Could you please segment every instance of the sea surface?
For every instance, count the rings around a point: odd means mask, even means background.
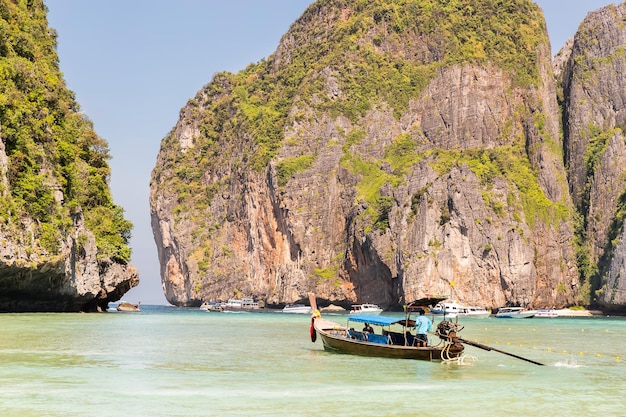
[[[309,333],[310,316],[275,313],[218,313],[172,307],[143,305],[140,313],[60,314],[0,314],[0,417],[82,416],[227,416],[468,416],[626,416],[626,317],[502,319],[461,319],[461,337],[548,365],[540,366],[497,352],[468,347],[463,362],[448,363],[370,358],[324,352],[320,338],[312,344]],[[344,324],[347,316],[326,317]]]

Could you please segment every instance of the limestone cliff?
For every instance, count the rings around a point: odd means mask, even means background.
[[[226,299],[238,294],[252,295],[271,305],[303,299],[310,290],[328,302],[346,305],[353,302],[375,302],[389,309],[426,295],[443,294],[467,303],[496,307],[508,304],[560,307],[578,302],[578,272],[573,243],[573,209],[562,158],[559,114],[549,43],[541,10],[530,1],[499,1],[444,2],[424,0],[410,2],[317,0],[289,30],[271,57],[237,74],[219,73],[182,109],[178,123],[162,143],[151,180],[151,215],[167,300],[176,305],[197,305],[204,299]]]
[[[138,272],[129,264],[130,250],[127,245],[132,225],[123,218],[123,210],[113,203],[107,182],[109,175],[107,143],[95,134],[92,124],[79,110],[72,93],[66,87],[59,70],[55,34],[47,25],[45,4],[39,0],[29,2],[0,0],[0,65],[2,69],[0,77],[0,233],[0,312],[41,311],[94,311],[106,308],[109,301],[116,301],[127,291],[138,284]]]
[[[624,133],[626,128],[626,28],[624,24],[626,17],[626,3],[617,6],[611,5],[588,15],[581,25],[565,55],[567,59],[560,74],[563,91],[563,119],[566,162],[571,193],[580,214],[580,234],[584,242],[583,284],[586,292],[599,290],[597,300],[606,307],[613,309],[626,307],[626,269],[625,265],[626,251],[623,226],[626,212],[626,138]]]

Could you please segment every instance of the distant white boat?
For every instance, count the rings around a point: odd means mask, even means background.
[[[430,312],[435,315],[445,315],[446,318],[466,317],[479,318],[485,318],[490,316],[491,312],[485,308],[476,306],[466,306],[457,302],[440,302],[430,309]]]
[[[300,314],[308,314],[312,313],[312,308],[303,304],[299,304],[298,303],[294,304],[287,304],[282,310],[283,313]]]
[[[350,314],[363,314],[367,313],[368,314],[379,315],[383,310],[378,305],[374,304],[365,303],[365,304],[352,305],[352,309],[350,310]]]
[[[491,311],[483,307],[473,306],[467,306],[462,314],[463,315],[467,317],[478,318],[485,318],[490,317],[491,313]]]
[[[435,315],[443,315],[448,318],[455,318],[465,311],[465,309],[462,305],[457,302],[438,302],[434,307],[430,308],[430,312]]]
[[[503,307],[505,308],[500,308],[496,314],[495,318],[532,318],[537,314],[537,310],[527,310],[521,307]]]
[[[243,298],[239,299],[230,299],[223,305],[224,311],[236,311],[255,310],[260,308],[259,303],[254,301],[252,298]]]

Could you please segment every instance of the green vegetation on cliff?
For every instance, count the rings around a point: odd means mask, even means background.
[[[495,64],[513,76],[514,85],[527,86],[537,83],[536,49],[539,43],[545,41],[545,32],[540,9],[530,1],[508,0],[452,0],[444,2],[437,0],[361,0],[357,1],[335,0],[322,0],[313,4],[291,30],[296,39],[306,41],[291,50],[291,60],[285,76],[297,85],[320,69],[328,67],[334,70],[345,94],[335,99],[326,99],[323,106],[332,112],[346,116],[355,121],[374,105],[381,102],[390,104],[398,116],[407,108],[409,100],[417,96],[428,84],[440,68],[460,63]],[[323,85],[309,84],[310,94],[318,93]],[[326,16],[335,24],[330,29],[321,23]]]
[[[600,215],[596,212],[596,216],[591,216],[591,191],[601,162],[612,138],[616,135],[623,135],[624,130],[623,126],[605,129],[590,123],[586,130],[579,132],[586,143],[583,161],[585,165],[586,177],[584,186],[581,190],[580,201],[578,210],[575,246],[577,252],[580,280],[582,284],[583,296],[586,303],[594,302],[599,294],[610,289],[604,288],[606,284],[606,277],[617,246],[621,239],[626,218],[626,191],[621,192],[617,198],[616,207],[608,227],[606,243],[599,259],[595,263],[590,255],[592,252],[590,239],[588,238],[589,230],[595,228]],[[621,173],[622,178],[626,177],[626,173]]]
[[[314,107],[318,113],[347,117],[355,124],[369,110],[382,103],[390,105],[397,118],[407,110],[410,99],[417,97],[442,67],[468,63],[497,65],[512,78],[512,87],[538,85],[537,46],[547,41],[542,15],[538,6],[528,0],[452,0],[444,2],[436,0],[320,0],[311,5],[285,36],[277,54],[269,59],[249,66],[238,74],[217,74],[200,96],[188,103],[188,108],[193,108],[202,134],[193,151],[180,152],[172,136],[164,141],[162,149],[170,148],[164,165],[155,171],[156,178],[166,171],[178,173],[160,185],[177,190],[182,205],[205,198],[201,173],[225,164],[244,169],[246,165],[262,173],[283,145],[285,127],[291,119],[306,116],[288,114],[295,104],[300,109]],[[280,163],[279,184],[284,185],[286,167],[293,168],[295,160]],[[337,95],[328,94],[329,77],[337,82]],[[185,166],[185,176],[175,166]],[[197,175],[186,175],[191,168]]]
[[[547,225],[558,227],[559,223],[568,220],[571,214],[567,205],[563,202],[552,202],[545,194],[539,183],[537,174],[531,166],[523,148],[519,146],[505,146],[489,149],[472,149],[464,151],[453,151],[435,150],[428,153],[429,158],[435,156],[431,164],[441,175],[448,173],[452,167],[467,164],[472,172],[476,175],[485,189],[490,189],[496,176],[503,179],[509,184],[509,188],[518,192],[510,194],[508,203],[509,209],[514,210],[519,207],[523,210],[525,220],[532,229],[538,220]],[[492,200],[488,192],[483,192],[483,198],[496,214],[503,214],[503,208],[496,202]],[[519,201],[514,200],[517,196]]]
[[[19,232],[21,222],[27,217],[33,218],[38,226],[37,242],[29,243],[34,247],[40,245],[53,255],[58,248],[58,243],[66,238],[65,233],[71,225],[71,214],[82,209],[87,226],[95,233],[100,257],[126,263],[131,258],[128,244],[132,224],[123,218],[123,210],[113,203],[108,184],[110,170],[107,162],[109,156],[107,143],[94,132],[91,121],[81,114],[72,92],[67,89],[59,69],[56,51],[56,33],[48,27],[46,16],[47,9],[42,0],[0,0],[0,134],[8,160],[6,175],[8,190],[0,183],[0,194],[6,195],[0,206],[4,222],[2,227],[9,232]]]

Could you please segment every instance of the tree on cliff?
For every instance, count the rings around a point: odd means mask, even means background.
[[[2,220],[0,227],[5,265],[0,267],[2,277],[7,281],[19,274],[22,267],[37,271],[47,262],[59,265],[50,275],[63,274],[61,265],[69,254],[68,239],[76,229],[78,219],[84,219],[87,235],[76,236],[78,254],[94,235],[98,261],[126,265],[130,259],[129,241],[132,225],[123,215],[123,209],[113,202],[108,184],[110,171],[107,161],[110,157],[107,143],[95,133],[91,121],[81,112],[72,92],[68,90],[59,69],[55,31],[48,28],[46,16],[47,9],[42,0],[28,1],[0,0],[0,170],[0,213]],[[29,284],[23,283],[24,291],[16,291],[7,282],[0,284],[8,292],[15,291],[6,302],[17,305],[20,297],[29,297]]]

